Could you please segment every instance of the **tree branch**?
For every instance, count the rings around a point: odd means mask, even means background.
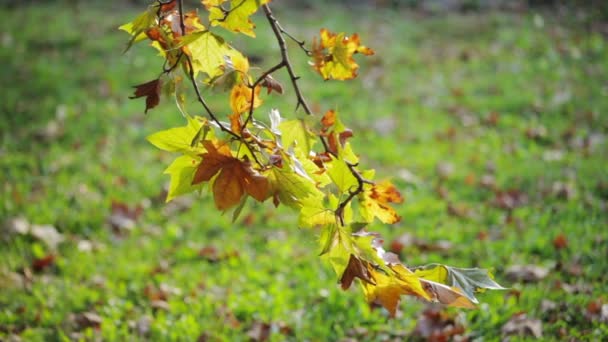
[[[295,75],[293,68],[289,59],[285,40],[283,36],[283,32],[277,20],[273,15],[271,10],[268,4],[263,4],[263,9],[276,38],[281,52],[282,60],[289,74],[291,81],[293,87],[297,97],[297,102],[296,109],[301,106],[306,114],[310,115],[313,113],[302,94],[300,89],[297,83],[299,77]]]

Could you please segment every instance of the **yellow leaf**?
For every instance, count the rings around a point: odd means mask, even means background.
[[[344,80],[351,79],[357,76],[358,66],[354,60],[353,55],[359,53],[366,55],[373,55],[374,51],[360,44],[360,38],[356,33],[349,37],[342,33],[336,34],[331,32],[326,29],[321,29],[320,36],[320,41],[314,40],[312,49],[313,59],[313,66],[316,71],[321,74],[324,79],[329,79]]]
[[[181,38],[180,44],[185,47],[185,51],[191,56],[193,67],[195,74],[202,72],[206,74],[210,78],[216,77],[223,73],[223,68],[226,56],[231,54],[231,48],[221,37],[216,35],[209,31],[202,31],[192,33]]]
[[[403,203],[403,198],[394,185],[388,182],[378,184],[372,185],[368,184],[364,185],[364,192],[359,195],[361,215],[366,222],[371,222],[375,216],[383,223],[391,224],[400,221],[401,217],[396,212],[388,203]]]
[[[231,92],[230,99],[230,105],[233,113],[237,114],[248,113],[251,108],[252,102],[251,103],[252,95],[252,89],[243,83],[239,83],[233,87]],[[260,85],[255,88],[255,93],[254,97],[253,106],[254,109],[258,107],[263,103],[259,95],[261,89]]]
[[[392,316],[395,316],[397,307],[399,303],[401,295],[409,295],[418,297],[427,300],[431,299],[423,288],[419,278],[417,277],[404,267],[399,265],[391,266],[396,275],[388,275],[381,271],[370,267],[369,270],[371,278],[374,280],[375,284],[367,282],[361,282],[363,287],[366,298],[369,303],[377,302],[387,309]]]
[[[255,38],[255,34],[253,30],[256,27],[249,17],[257,11],[261,5],[268,3],[271,0],[233,0],[229,1],[207,0],[203,0],[203,3],[209,11],[209,21],[212,26],[216,26],[219,25],[230,31],[242,33]],[[224,11],[221,6],[227,7],[225,3],[230,2],[230,8]]]

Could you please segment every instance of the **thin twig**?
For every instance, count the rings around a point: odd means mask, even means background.
[[[255,95],[255,89],[267,76],[280,69],[286,66],[285,60],[284,62],[283,60],[277,64],[266,71],[261,75],[258,78],[250,87],[252,91],[251,100],[250,99],[251,105],[248,115],[242,127],[246,127],[249,121],[252,120],[254,107]]]
[[[297,102],[296,109],[301,105],[307,115],[311,115],[312,111],[305,100],[297,83],[298,78],[295,74],[288,56],[285,40],[279,24],[277,20],[273,15],[271,10],[268,4],[263,4],[263,9],[276,38],[281,52],[282,59],[288,72],[295,92],[297,97]]]
[[[220,128],[223,131],[234,137],[234,138],[238,140],[242,140],[240,136],[228,128],[224,127],[213,113],[212,111],[202,96],[195,77],[194,73],[193,64],[191,58],[186,53],[184,55],[188,64],[189,74],[190,79],[196,94],[198,100],[204,108],[210,117]],[[182,32],[182,36],[184,36],[186,32],[184,20],[183,4],[183,0],[179,0],[178,5],[180,17],[180,27]]]

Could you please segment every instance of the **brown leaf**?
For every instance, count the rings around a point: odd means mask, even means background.
[[[414,334],[423,338],[427,339],[427,341],[446,341],[455,340],[456,337],[465,334],[465,327],[451,315],[444,311],[437,310],[432,307],[428,307],[418,319],[414,330]]]
[[[267,88],[267,94],[270,94],[273,90],[279,94],[283,94],[283,88],[280,82],[279,82],[270,75],[267,75],[261,83],[262,86]]]
[[[119,202],[113,200],[111,204],[111,213],[107,220],[113,229],[115,233],[120,233],[125,230],[129,230],[134,228],[136,222],[140,216],[143,212],[143,207],[140,205],[138,205],[131,207],[125,203]]]
[[[56,259],[55,255],[51,254],[48,255],[41,258],[37,258],[32,261],[32,267],[35,272],[40,272],[53,265],[54,265]]]
[[[240,203],[242,197],[246,194],[261,202],[268,198],[270,193],[268,180],[252,169],[249,162],[232,157],[230,150],[226,145],[221,145],[217,148],[211,141],[204,141],[203,144],[208,151],[202,155],[202,160],[196,171],[192,184],[197,184],[204,181],[209,181],[214,175],[218,174],[213,184],[213,190],[216,207],[221,210],[225,210]]]
[[[549,274],[549,270],[543,267],[538,266],[534,265],[515,265],[508,268],[505,272],[506,276],[511,280],[514,281],[533,282],[537,282],[545,278]]]
[[[160,100],[160,95],[161,83],[160,78],[135,86],[133,87],[136,88],[134,95],[128,98],[133,99],[146,96],[146,105],[145,114],[150,109],[154,108],[159,104]]]
[[[559,250],[567,248],[568,244],[568,241],[566,237],[563,233],[560,233],[559,235],[555,237],[553,241],[553,245],[556,250]]]
[[[507,210],[512,210],[518,207],[525,205],[528,201],[528,196],[523,192],[517,189],[511,189],[504,191],[496,191],[494,201],[494,205],[499,208]]]
[[[100,329],[103,320],[99,315],[93,312],[83,312],[75,316],[75,321],[80,329],[78,330],[83,330],[87,328],[91,328]]]
[[[539,339],[543,337],[542,322],[538,319],[533,319],[528,317],[526,313],[520,313],[514,315],[501,329],[503,336],[512,336],[514,335],[522,337],[533,337]]]
[[[373,284],[375,284],[368,271],[368,267],[366,262],[359,259],[352,254],[350,256],[349,262],[340,280],[342,290],[345,290],[349,288],[355,278],[359,278],[364,281]]]
[[[271,331],[271,325],[265,322],[255,321],[252,326],[247,333],[247,336],[250,337],[253,341],[260,342],[266,341],[269,339]]]

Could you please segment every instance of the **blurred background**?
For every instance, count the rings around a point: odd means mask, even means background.
[[[404,219],[394,226],[373,225],[369,230],[382,232],[386,249],[396,252],[408,266],[442,263],[454,266],[489,268],[508,290],[483,294],[479,310],[464,311],[432,306],[404,297],[397,319],[390,319],[384,310],[366,305],[360,287],[341,292],[334,272],[319,259],[315,231],[299,230],[294,213],[267,203],[248,205],[236,222],[216,211],[208,195],[188,196],[164,203],[169,178],[161,173],[176,156],[155,149],[144,137],[159,130],[186,124],[169,99],[144,116],[144,99],[129,100],[134,86],[158,77],[163,61],[145,42],[124,53],[129,35],[116,29],[145,10],[147,1],[3,1],[3,19],[0,23],[0,340],[166,340],[343,341],[456,340],[537,338],[598,341],[608,336],[608,236],[608,161],[608,1],[393,0],[359,1],[272,1],[271,6],[287,32],[309,43],[321,28],[359,34],[363,43],[377,51],[374,56],[360,60],[359,78],[348,82],[324,82],[314,73],[295,43],[289,49],[305,95],[317,114],[335,107],[354,134],[352,142],[365,167],[376,169],[377,178],[394,181],[407,200],[398,210]],[[279,51],[264,16],[255,16],[257,39],[239,37],[216,28],[229,42],[246,54],[259,72],[279,62]],[[286,94],[266,96],[257,118],[264,120],[271,108],[279,109],[283,117],[294,117],[295,98],[285,74],[277,74]],[[228,114],[227,94],[205,89],[204,95],[219,113]],[[194,102],[188,104],[194,113],[203,115]],[[186,1],[188,9],[199,6],[197,1]]]

